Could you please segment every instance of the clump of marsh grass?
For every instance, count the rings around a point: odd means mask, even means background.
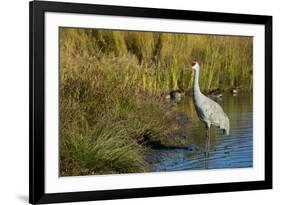
[[[99,62],[89,60],[88,57],[72,58],[65,58],[62,54],[61,58],[60,101],[60,168],[62,176],[100,174],[141,172],[148,171],[149,169],[144,159],[144,153],[149,147],[143,145],[148,141],[158,141],[164,134],[168,126],[165,120],[165,108],[156,97],[147,98],[145,94],[138,90],[138,86],[129,79],[134,78],[134,74],[130,73],[137,59],[128,61],[126,57],[115,58],[113,57],[107,60],[105,56],[101,56]],[[115,68],[117,72],[112,72]]]
[[[74,175],[102,174],[119,173],[142,172],[146,171],[147,167],[142,157],[143,148],[129,137],[131,134],[126,126],[120,122],[114,122],[107,119],[100,119],[99,123],[95,124],[92,130],[85,134],[61,132],[61,175],[65,176]]]
[[[143,158],[143,153],[147,148],[143,145],[149,140],[158,140],[164,133],[168,125],[165,126],[165,111],[162,107],[152,108],[151,100],[144,101],[140,98],[137,100],[126,92],[122,93],[117,86],[92,87],[84,81],[78,80],[80,84],[77,91],[77,85],[73,82],[69,85],[65,87],[73,86],[73,92],[68,92],[62,91],[60,106],[60,152],[61,176],[72,175],[96,174],[119,173],[142,172],[149,170]],[[142,140],[145,135],[146,139]]]

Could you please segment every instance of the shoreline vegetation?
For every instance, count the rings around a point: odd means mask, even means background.
[[[60,176],[72,176],[98,174],[137,173],[150,171],[149,165],[144,158],[145,153],[157,145],[169,146],[184,145],[184,140],[177,138],[175,132],[181,123],[188,123],[190,120],[187,114],[179,113],[173,109],[171,103],[165,101],[165,95],[171,91],[179,89],[187,94],[191,92],[192,80],[192,73],[189,65],[194,59],[201,63],[200,86],[205,93],[217,88],[226,92],[236,87],[242,92],[252,92],[252,37],[246,37],[162,33],[152,32],[135,32],[69,28],[60,28],[59,32],[60,36]]]

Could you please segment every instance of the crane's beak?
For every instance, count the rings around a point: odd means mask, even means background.
[[[188,66],[187,68],[185,67],[184,71],[192,71],[196,69],[194,67],[197,63],[197,61],[193,61],[190,67]]]

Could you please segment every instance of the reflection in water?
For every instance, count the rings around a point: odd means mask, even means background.
[[[252,167],[253,163],[253,148],[252,101],[252,97],[249,93],[245,94],[240,93],[240,94],[236,96],[226,95],[218,102],[222,107],[230,120],[230,136],[223,135],[222,131],[212,127],[209,151],[208,155],[205,153],[206,131],[204,126],[197,117],[191,97],[187,97],[184,101],[176,105],[176,109],[180,111],[185,112],[192,118],[192,122],[186,124],[185,130],[188,135],[187,145],[194,145],[192,146],[198,149],[162,149],[153,151],[147,155],[147,160],[151,165],[153,171],[173,171],[178,170],[201,169],[228,168],[233,168]]]

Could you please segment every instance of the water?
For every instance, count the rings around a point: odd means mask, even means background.
[[[252,167],[253,163],[253,150],[252,107],[252,96],[247,93],[244,94],[240,93],[237,96],[225,95],[222,99],[217,101],[223,108],[230,120],[230,136],[223,135],[222,131],[220,131],[213,127],[211,133],[211,139],[208,156],[205,151],[206,130],[202,122],[198,120],[191,97],[187,97],[181,102],[175,105],[175,109],[188,114],[192,119],[192,123],[185,123],[183,130],[186,136],[186,146],[179,146],[177,147],[154,150],[147,155],[147,161],[150,163],[152,171],[167,171],[188,170],[207,169],[230,168],[239,168]]]

